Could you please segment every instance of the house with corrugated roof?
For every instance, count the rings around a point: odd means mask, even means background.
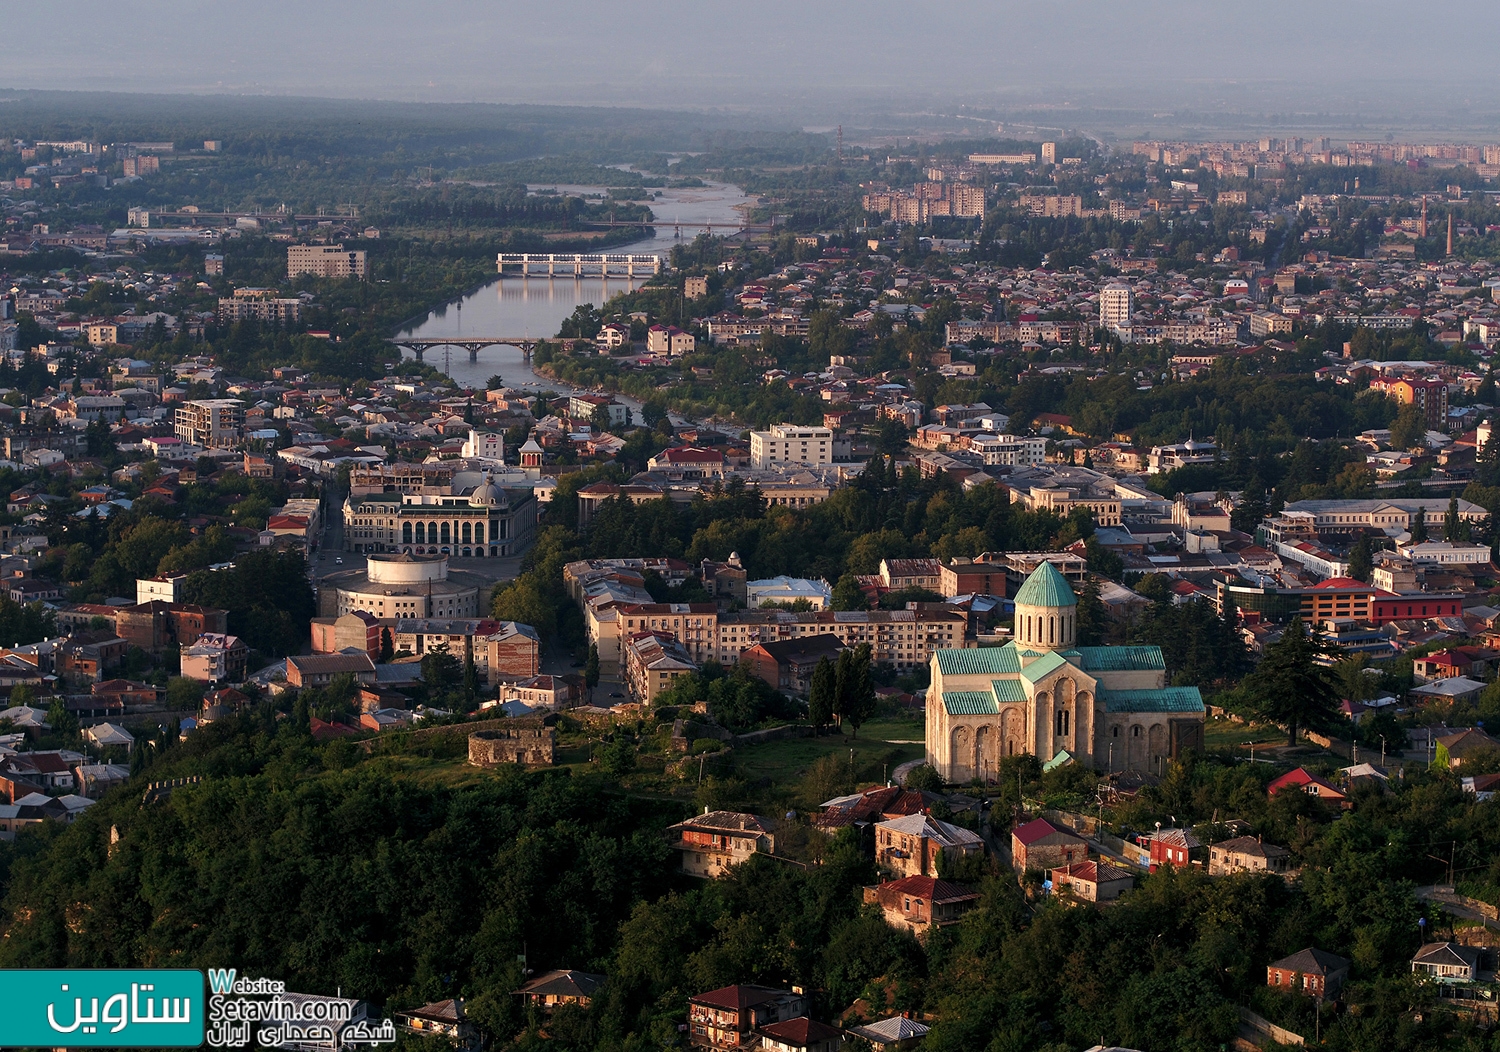
[[[968,855],[983,855],[985,848],[983,838],[965,828],[933,818],[926,814],[915,814],[875,823],[875,849],[877,862],[904,876],[918,875],[935,876],[938,871],[938,856],[941,851],[951,860]]]
[[[1198,687],[1168,687],[1163,652],[1156,646],[1077,646],[1077,597],[1069,583],[1051,562],[1043,561],[1028,577],[1015,597],[1014,638],[1004,646],[935,651],[931,660],[931,686],[927,696],[926,759],[949,783],[994,779],[1004,756],[1033,755],[1044,763],[1063,751],[1082,763],[1108,770],[1158,772],[1183,750],[1201,745],[1205,709]]]

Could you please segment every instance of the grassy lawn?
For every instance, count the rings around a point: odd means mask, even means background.
[[[798,781],[817,760],[832,753],[847,760],[852,752],[857,779],[862,782],[879,780],[883,773],[887,778],[898,764],[924,756],[924,746],[919,744],[892,744],[882,738],[870,735],[871,725],[866,725],[858,739],[834,734],[808,738],[790,739],[735,750],[735,761],[750,779],[768,778],[775,784],[784,785]]]
[[[1252,741],[1258,746],[1265,745],[1270,746],[1286,744],[1286,733],[1275,725],[1259,723],[1238,723],[1225,719],[1210,719],[1205,722],[1204,729],[1205,747],[1210,748],[1244,747]]]

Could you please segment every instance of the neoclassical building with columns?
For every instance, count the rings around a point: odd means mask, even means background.
[[[1201,746],[1205,708],[1198,687],[1167,687],[1162,651],[1156,646],[1076,647],[1077,599],[1065,578],[1050,562],[1042,562],[1016,594],[1014,639],[1004,646],[937,650],[931,660],[931,679],[926,708],[926,759],[950,784],[995,779],[1001,758],[1029,753],[1045,763],[1065,752],[1076,761],[1102,770],[1159,773],[1182,749]]]

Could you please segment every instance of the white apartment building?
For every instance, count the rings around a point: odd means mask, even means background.
[[[504,444],[504,437],[501,433],[471,430],[461,450],[461,456],[465,458],[485,458],[503,462]]]
[[[820,426],[800,426],[789,424],[779,424],[766,431],[751,431],[751,465],[758,470],[786,465],[825,466],[832,464],[833,432],[831,428]]]
[[[1130,325],[1135,309],[1134,291],[1130,286],[1119,283],[1113,283],[1100,290],[1099,297],[1100,321],[1101,327],[1108,329]]]
[[[1044,465],[1046,440],[1039,437],[1026,437],[1003,434],[982,434],[973,436],[970,440],[970,449],[981,456],[985,465],[1018,467]]]
[[[361,250],[349,251],[341,245],[293,245],[288,247],[288,278],[296,278],[304,273],[326,278],[364,277],[366,273],[366,253]]]

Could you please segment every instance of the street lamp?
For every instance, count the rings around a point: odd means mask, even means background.
[[[1383,769],[1386,764],[1386,739],[1384,735],[1379,735],[1381,743],[1381,765]]]

